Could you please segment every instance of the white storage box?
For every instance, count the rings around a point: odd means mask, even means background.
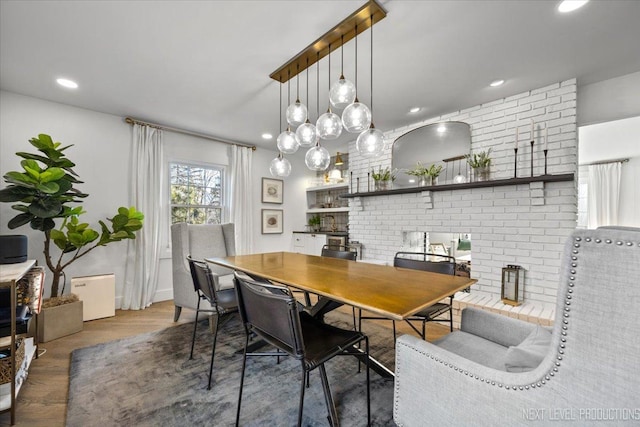
[[[100,275],[71,278],[71,293],[76,294],[83,303],[83,321],[92,320],[107,317],[111,317],[115,315],[115,274]]]

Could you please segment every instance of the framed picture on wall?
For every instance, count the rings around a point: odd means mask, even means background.
[[[262,234],[283,234],[283,210],[266,209],[262,209]]]
[[[283,180],[267,178],[262,178],[262,203],[283,204]]]

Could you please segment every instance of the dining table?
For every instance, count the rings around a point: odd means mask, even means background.
[[[467,288],[478,281],[471,278],[355,261],[288,252],[270,252],[214,258],[204,258],[207,262],[264,278],[344,304],[353,306],[393,320],[403,320],[449,296]]]

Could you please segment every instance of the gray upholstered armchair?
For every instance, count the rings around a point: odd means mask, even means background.
[[[173,295],[175,310],[174,321],[178,320],[183,306],[196,311],[198,296],[195,291],[187,259],[188,254],[196,260],[203,260],[210,257],[223,257],[235,255],[235,231],[234,224],[230,223],[219,225],[215,224],[197,225],[182,223],[176,223],[171,226],[172,248]],[[233,288],[233,270],[211,264],[210,268],[214,274],[215,286],[219,289]],[[201,309],[209,308],[207,301],[201,301]]]
[[[531,425],[532,420],[544,425],[563,420],[579,425],[595,420],[613,420],[615,425],[640,419],[638,394],[640,379],[640,285],[640,229],[622,228],[601,228],[597,230],[576,230],[566,244],[562,262],[555,323],[552,329],[542,329],[519,320],[468,308],[463,314],[461,329],[432,344],[408,335],[399,337],[396,348],[396,371],[394,401],[394,421],[401,426],[446,425]],[[513,354],[527,349],[521,342],[528,340],[530,355],[538,352],[540,359],[526,368],[516,366],[516,372],[507,372],[506,365],[513,367]],[[548,334],[548,343],[538,338]]]

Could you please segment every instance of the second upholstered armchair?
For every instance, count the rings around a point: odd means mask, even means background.
[[[233,223],[221,224],[210,224],[196,225],[184,223],[176,223],[171,226],[172,248],[173,295],[175,310],[173,321],[177,321],[183,308],[188,308],[195,311],[198,303],[198,296],[194,287],[188,263],[187,256],[191,256],[194,260],[203,260],[210,257],[223,257],[235,255],[235,228]],[[211,264],[210,268],[213,273],[216,289],[227,289],[233,287],[233,270]],[[200,306],[205,305],[209,303],[203,301]]]

